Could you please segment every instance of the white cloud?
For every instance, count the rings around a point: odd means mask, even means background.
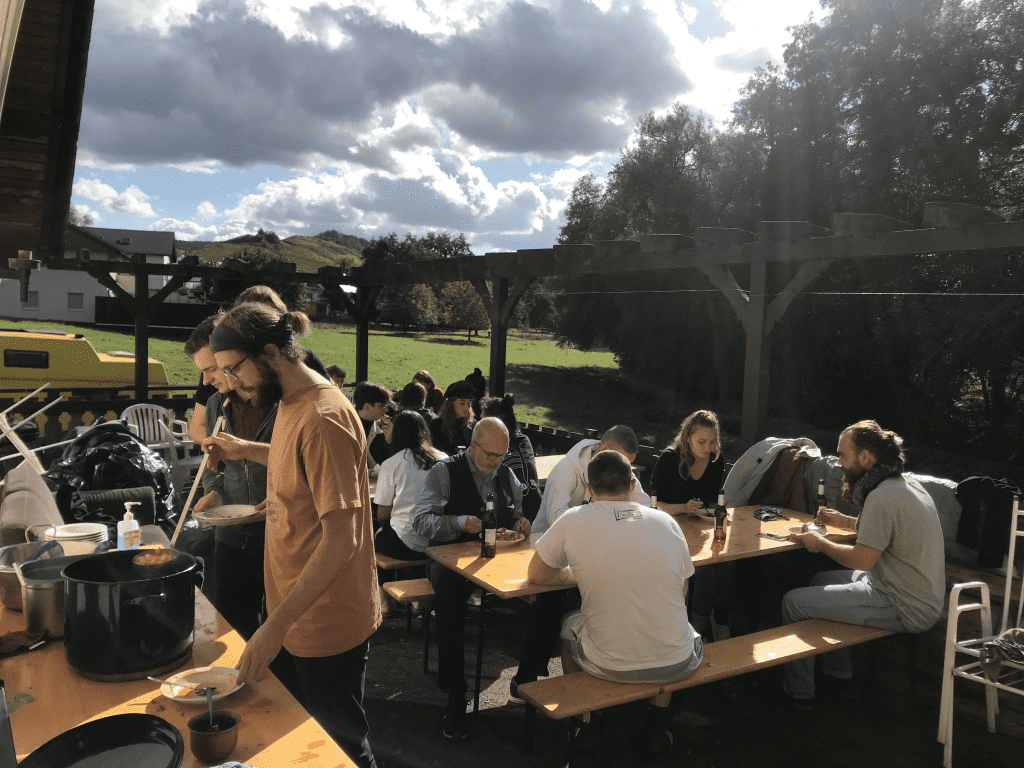
[[[197,13],[202,0],[115,0],[96,0],[95,15],[101,18],[115,17],[122,27],[155,32],[164,37],[171,35],[175,29],[192,23],[192,16]]]
[[[80,179],[73,185],[73,194],[77,194],[99,203],[106,210],[112,212],[147,218],[156,218],[157,215],[149,203],[150,197],[135,185],[130,185],[120,194],[111,186],[97,179]]]
[[[218,213],[214,205],[208,201],[204,201],[198,205],[196,212],[199,217],[206,219],[210,219],[216,217]]]
[[[213,240],[220,236],[220,229],[215,226],[203,226],[193,221],[170,218],[162,218],[152,223],[150,231],[170,231],[175,233],[175,239],[186,240]]]
[[[78,217],[80,221],[88,220],[92,222],[91,225],[96,225],[100,223],[103,218],[99,212],[84,204],[74,204],[70,206]]]

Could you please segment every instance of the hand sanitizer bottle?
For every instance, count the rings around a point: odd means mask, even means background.
[[[123,520],[118,522],[117,527],[117,546],[118,550],[135,550],[139,549],[141,540],[141,533],[139,524],[134,518],[132,507],[141,503],[139,502],[129,501],[124,503],[126,511]]]

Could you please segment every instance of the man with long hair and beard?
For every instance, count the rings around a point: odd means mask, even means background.
[[[841,544],[828,540],[816,530],[796,536],[810,552],[822,552],[848,570],[823,571],[812,578],[809,587],[792,590],[783,599],[782,614],[789,623],[815,618],[879,627],[895,632],[918,633],[929,630],[940,617],[945,597],[945,564],[942,532],[934,502],[918,482],[904,474],[905,457],[900,436],[869,419],[850,426],[841,433],[837,451],[844,478],[844,498],[862,509],[857,518],[829,509],[820,510],[816,522],[827,527],[857,532],[855,544]],[[784,692],[794,707],[806,710],[814,707],[814,656],[785,664]],[[838,694],[852,696],[852,668],[848,648],[823,655],[823,673]]]
[[[247,459],[268,465],[264,578],[268,617],[248,641],[238,664],[240,681],[262,678],[269,668],[335,741],[348,750],[362,768],[375,768],[362,702],[369,638],[382,621],[375,570],[365,434],[354,407],[335,385],[305,365],[294,336],[307,332],[310,323],[307,315],[255,304],[240,304],[226,314],[211,333],[210,346],[221,372],[239,392],[261,406],[280,401],[270,445],[223,434],[205,439],[203,449],[211,454],[211,461]]]

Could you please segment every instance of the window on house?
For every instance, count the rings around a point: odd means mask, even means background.
[[[69,292],[67,295],[67,306],[68,310],[84,310],[85,306],[84,293]]]
[[[27,300],[24,304],[25,308],[35,309],[39,308],[39,291],[29,291],[28,294]]]

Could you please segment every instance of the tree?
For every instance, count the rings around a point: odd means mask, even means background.
[[[490,329],[490,321],[482,300],[472,284],[466,281],[445,283],[442,287],[439,296],[441,322],[453,328],[467,329],[467,339],[471,338],[474,333],[478,334],[480,329]]]
[[[426,325],[432,325],[441,321],[438,303],[433,291],[429,286],[421,284],[403,284],[389,287],[381,293],[377,300],[378,321],[401,326],[406,334],[410,328],[418,329]]]
[[[244,248],[224,261],[222,266],[236,268],[240,275],[236,278],[202,278],[202,288],[209,300],[230,306],[244,290],[255,284],[263,284],[275,290],[290,309],[302,309],[305,305],[307,293],[306,284],[274,280],[263,273],[274,271],[285,271],[293,266],[279,258],[271,248]]]

